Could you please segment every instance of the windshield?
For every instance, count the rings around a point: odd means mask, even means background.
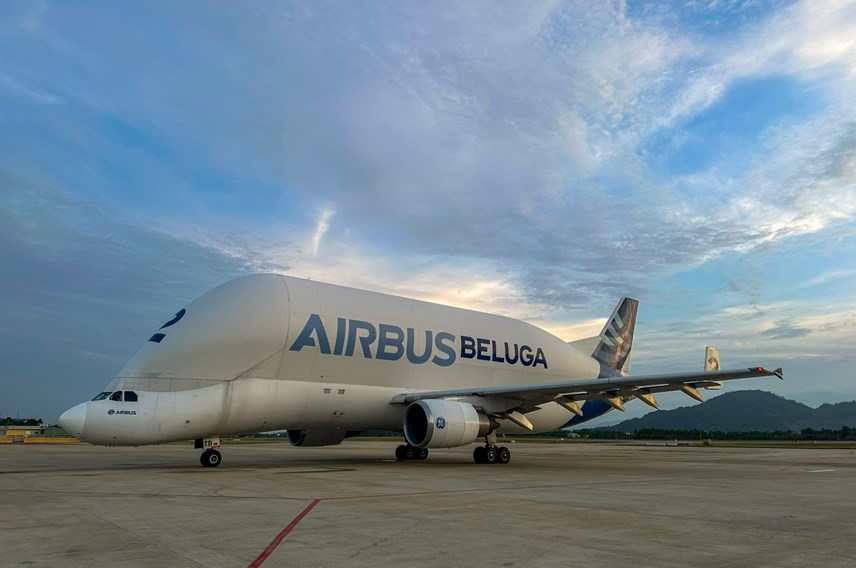
[[[111,393],[111,391],[106,391],[108,392],[102,392],[92,399],[93,401],[97,401],[106,399]]]

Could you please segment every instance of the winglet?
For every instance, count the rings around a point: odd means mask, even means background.
[[[779,367],[772,373],[776,376],[781,380],[783,380],[783,369],[780,367]]]

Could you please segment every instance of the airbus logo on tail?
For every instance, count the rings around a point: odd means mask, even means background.
[[[454,364],[459,354],[463,358],[534,367],[540,365],[547,369],[547,360],[542,348],[485,338],[478,338],[462,335],[460,339],[460,352],[456,351],[455,343],[457,338],[454,334],[429,330],[419,333],[412,327],[404,329],[393,324],[380,323],[376,326],[369,322],[355,319],[337,318],[336,330],[332,346],[329,334],[319,314],[311,314],[300,333],[290,347],[289,351],[299,351],[306,347],[317,347],[322,354],[352,357],[358,351],[364,358],[395,361],[405,357],[412,364],[423,364],[430,361],[436,365],[445,367]]]

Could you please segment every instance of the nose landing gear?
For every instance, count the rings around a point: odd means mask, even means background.
[[[216,449],[220,447],[220,442],[219,438],[206,438],[204,439],[195,439],[195,449],[204,449],[204,450],[200,457],[200,462],[203,467],[218,467],[222,461],[222,454]]]

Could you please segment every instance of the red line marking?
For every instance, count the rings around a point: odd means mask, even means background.
[[[315,499],[284,528],[258,556],[248,566],[248,568],[258,568],[278,546],[281,542],[297,525],[320,501],[320,499]]]

